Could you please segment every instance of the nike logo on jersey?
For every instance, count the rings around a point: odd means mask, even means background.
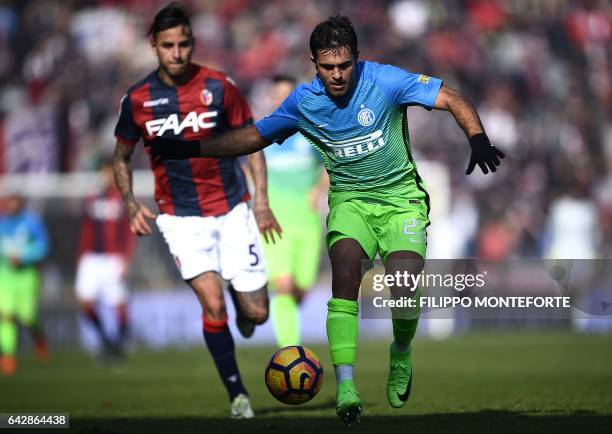
[[[327,123],[323,123],[325,124],[317,125],[316,124],[316,128],[322,128],[328,125]]]
[[[341,158],[347,158],[374,152],[382,148],[385,144],[381,130],[374,131],[374,133],[342,141],[335,141],[321,140],[325,145],[332,149],[335,156]]]
[[[411,373],[411,376],[405,392],[402,394],[397,393],[397,396],[400,401],[405,402],[406,402],[409,397],[411,390],[412,379],[413,375]]]
[[[145,125],[148,135],[152,135],[163,136],[166,131],[172,131],[176,135],[180,135],[185,128],[190,128],[195,133],[199,132],[202,129],[207,129],[214,128],[217,124],[215,119],[218,115],[218,111],[203,112],[199,114],[197,112],[193,111],[188,113],[181,123],[177,114],[172,114],[166,118],[154,119],[146,122]]]

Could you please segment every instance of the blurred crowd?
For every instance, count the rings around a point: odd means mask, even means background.
[[[303,81],[310,80],[314,70],[309,58],[308,38],[316,23],[338,12],[351,17],[358,33],[362,59],[391,63],[412,71],[440,77],[450,86],[458,89],[475,103],[491,140],[508,155],[501,171],[494,176],[464,175],[469,153],[468,143],[450,116],[414,108],[408,110],[412,145],[417,159],[439,161],[449,169],[451,189],[451,207],[447,224],[456,239],[450,258],[476,255],[494,260],[515,256],[612,257],[612,6],[608,1],[532,0],[332,0],[255,1],[251,0],[184,1],[192,13],[196,46],[195,60],[229,73],[248,97],[257,119],[271,110],[268,91],[272,74],[291,74]],[[0,173],[92,171],[99,156],[111,153],[114,146],[113,130],[120,99],[126,88],[157,66],[145,34],[155,12],[167,2],[136,0],[13,1],[0,5]],[[144,153],[137,153],[136,168],[149,167]]]

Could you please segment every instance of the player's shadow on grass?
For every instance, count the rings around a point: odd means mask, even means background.
[[[327,402],[314,404],[310,404],[303,406],[291,406],[277,407],[279,406],[264,408],[258,408],[255,413],[259,416],[266,416],[282,413],[284,418],[287,412],[295,413],[293,414],[299,417],[303,417],[305,412],[306,413],[314,411],[325,410],[329,411],[335,407],[335,400],[328,400]]]
[[[383,434],[424,433],[484,433],[489,434],[518,433],[522,434],[537,433],[608,433],[612,422],[612,415],[595,413],[588,411],[576,411],[570,414],[560,412],[530,413],[495,410],[484,410],[479,412],[467,413],[443,413],[420,415],[376,416],[364,416],[361,423],[350,428],[350,432]],[[221,433],[225,434],[244,433],[272,433],[287,434],[310,433],[319,434],[347,432],[347,429],[327,405],[329,416],[316,415],[306,416],[304,410],[275,417],[269,413],[253,420],[232,420],[225,418],[196,417],[170,418],[72,418],[70,432],[77,433],[133,434],[142,433],[152,434],[159,433]],[[321,411],[310,406],[310,410]]]

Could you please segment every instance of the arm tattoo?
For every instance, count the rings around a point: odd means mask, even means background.
[[[133,151],[133,147],[119,141],[118,140],[113,155],[113,165],[115,181],[118,188],[122,196],[130,217],[137,211],[139,207],[135,199],[132,189],[132,167],[131,158]]]
[[[255,187],[255,200],[259,203],[268,203],[267,188],[267,171],[265,157],[262,151],[260,151],[248,155],[248,163]]]

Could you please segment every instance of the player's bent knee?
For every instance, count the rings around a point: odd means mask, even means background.
[[[267,287],[265,284],[263,287],[256,291],[250,294],[252,298],[248,304],[247,315],[249,319],[253,322],[258,325],[262,324],[266,322],[269,316],[269,299],[267,291]]]
[[[269,316],[269,311],[267,307],[264,307],[258,306],[253,308],[248,316],[249,320],[256,324],[256,325],[260,325],[266,322]]]

